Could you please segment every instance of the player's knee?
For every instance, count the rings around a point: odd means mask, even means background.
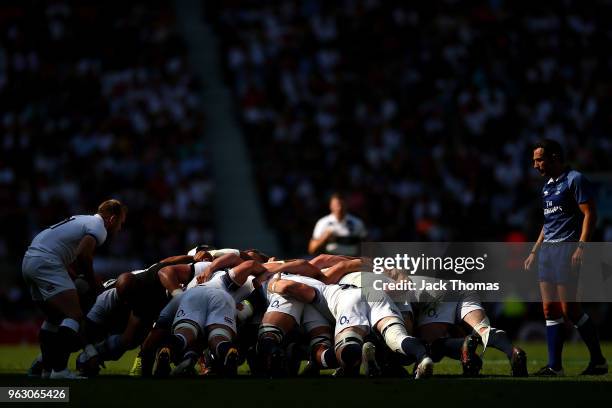
[[[233,335],[230,329],[222,327],[218,327],[209,331],[208,338],[208,344],[212,346],[219,343],[224,342],[231,342],[233,338]]]
[[[275,344],[279,345],[283,342],[285,335],[282,329],[277,326],[272,324],[262,323],[258,331],[258,343]]]
[[[199,329],[195,323],[187,320],[183,320],[176,323],[173,328],[173,335],[180,335],[185,338],[188,343],[198,338],[199,333]]]
[[[311,353],[315,353],[319,350],[323,349],[324,350],[331,348],[332,344],[332,339],[330,333],[322,333],[314,336],[310,339],[309,347],[311,351]]]
[[[363,341],[362,335],[352,330],[345,330],[338,335],[336,339],[335,349],[337,357],[341,365],[345,368],[351,368],[358,367],[361,362],[361,357]]]

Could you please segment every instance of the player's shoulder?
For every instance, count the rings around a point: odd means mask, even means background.
[[[347,221],[349,220],[355,224],[363,226],[364,224],[364,223],[361,218],[349,213],[346,217]]]
[[[335,217],[331,214],[327,214],[319,219],[316,224],[318,225],[322,225],[324,226],[333,224],[336,222]]]
[[[568,183],[572,184],[575,183],[579,183],[588,182],[588,180],[586,176],[582,172],[572,169],[570,169],[567,173],[567,177]]]
[[[98,214],[90,215],[85,215],[81,214],[79,215],[75,215],[70,218],[73,218],[80,223],[95,226],[104,226],[104,222],[103,218],[99,215]]]

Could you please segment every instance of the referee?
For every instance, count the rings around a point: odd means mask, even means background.
[[[588,315],[582,311],[580,303],[575,302],[577,290],[578,274],[582,261],[584,244],[589,241],[596,222],[596,209],[590,183],[583,174],[565,166],[562,148],[558,142],[547,139],[535,144],[533,152],[533,166],[547,180],[542,189],[542,201],[544,217],[544,224],[538,239],[524,265],[527,270],[531,268],[538,254],[539,283],[546,326],[548,353],[548,364],[535,374],[542,376],[560,376],[564,374],[562,366],[562,351],[564,339],[564,320],[572,322],[578,330],[590,353],[590,363],[581,375],[600,375],[608,373],[607,361],[602,354],[596,328]]]

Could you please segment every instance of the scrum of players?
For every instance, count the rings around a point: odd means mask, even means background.
[[[475,293],[467,292],[451,299],[425,291],[413,294],[403,302],[396,302],[384,291],[366,290],[367,283],[374,275],[368,259],[335,255],[320,255],[312,259],[279,260],[258,250],[216,249],[202,244],[183,255],[166,258],[145,269],[122,273],[115,279],[105,282],[101,292],[95,297],[87,284],[77,286],[82,305],[92,305],[84,310],[79,344],[71,350],[82,349],[77,359],[77,374],[58,378],[81,378],[96,376],[109,360],[119,360],[127,350],[139,349],[130,374],[156,378],[206,375],[236,377],[238,368],[246,361],[252,376],[272,378],[295,376],[318,376],[321,370],[333,369],[334,376],[387,376],[423,379],[433,376],[435,363],[445,357],[459,360],[465,376],[477,376],[483,364],[477,352],[478,345],[499,349],[508,356],[511,376],[527,376],[527,360],[524,351],[513,345],[503,330],[492,327]],[[42,353],[32,364],[29,375],[47,377],[52,372],[53,350],[41,346]],[[389,281],[407,278],[392,270],[381,276]],[[404,368],[412,365],[412,374]],[[409,279],[429,279],[413,276]]]

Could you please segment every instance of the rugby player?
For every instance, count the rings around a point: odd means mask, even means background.
[[[51,378],[73,379],[80,377],[68,369],[67,364],[70,353],[79,349],[85,345],[81,335],[83,312],[80,306],[77,291],[67,269],[73,262],[77,273],[82,274],[91,287],[99,291],[99,285],[94,278],[93,259],[96,247],[102,245],[108,237],[118,233],[126,219],[127,207],[117,200],[112,199],[101,202],[95,215],[78,215],[72,216],[44,230],[35,237],[25,253],[22,265],[22,272],[25,281],[30,288],[32,298],[42,310],[46,318],[41,327],[39,334],[43,366]],[[96,351],[90,349],[91,354]]]
[[[467,291],[452,295],[433,291],[411,291],[413,306],[416,312],[415,321],[417,335],[431,345],[432,356],[435,362],[443,356],[461,360],[465,376],[478,374],[482,364],[479,357],[474,353],[479,341],[486,347],[490,346],[503,352],[507,357],[510,363],[512,376],[523,377],[527,376],[527,357],[525,352],[512,344],[505,331],[492,327],[479,298],[476,293]],[[470,335],[465,338],[454,338],[450,336],[455,325],[460,326],[463,322],[473,329],[474,336]],[[424,280],[437,281],[441,279],[419,276],[410,276],[410,280],[415,281]]]
[[[268,290],[272,292],[295,298],[304,302],[318,304],[320,299],[324,300],[336,321],[334,337],[336,358],[342,367],[345,375],[353,376],[358,374],[363,357],[363,339],[373,328],[381,335],[390,349],[407,357],[416,363],[415,378],[425,378],[433,375],[433,362],[429,357],[423,344],[417,339],[408,335],[402,315],[384,292],[375,293],[368,291],[363,292],[359,287],[347,284],[334,284],[326,285],[318,280],[302,276],[289,276],[283,275],[281,279],[276,279],[268,284]],[[361,300],[363,294],[366,300]]]
[[[200,355],[198,341],[205,338],[220,374],[229,375],[235,374],[236,365],[239,357],[234,342],[236,335],[236,316],[245,321],[261,303],[254,278],[267,272],[257,261],[243,259],[234,253],[228,253],[211,262],[200,262],[189,265],[177,265],[166,267],[176,274],[187,274],[190,270],[193,278],[186,287],[186,291],[179,300],[173,299],[161,313],[154,330],[143,346],[143,351],[148,362],[152,350],[159,348],[155,360],[154,375],[160,377],[170,374],[169,364],[172,360],[178,363],[172,375],[193,374],[193,368]],[[166,337],[171,315],[173,336]],[[236,309],[236,302],[243,306],[238,314]],[[202,283],[198,282],[203,275],[208,276]]]

